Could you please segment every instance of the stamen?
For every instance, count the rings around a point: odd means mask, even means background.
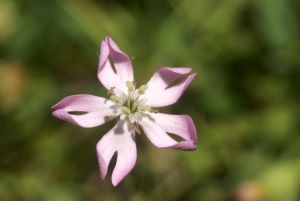
[[[137,122],[134,122],[134,131],[140,135],[141,133]]]
[[[113,120],[114,118],[114,116],[112,115],[106,116],[106,119],[109,120]]]
[[[130,98],[128,98],[126,102],[126,105],[129,109],[130,107],[130,101],[131,103]]]
[[[126,81],[126,86],[127,86],[129,91],[134,91],[135,86],[134,85],[132,82],[128,81]]]
[[[155,113],[155,114],[159,112],[158,110],[153,110],[150,106],[146,105],[147,99],[143,98],[139,100],[141,95],[145,93],[149,86],[145,85],[141,85],[136,91],[136,85],[140,78],[138,78],[131,81],[126,81],[126,85],[128,89],[125,93],[122,91],[118,90],[114,91],[116,87],[111,87],[107,92],[107,94],[111,94],[110,96],[110,100],[114,102],[116,104],[113,109],[114,109],[113,113],[116,115],[120,115],[120,119],[124,120],[127,116],[129,118],[130,122],[134,124],[134,131],[139,134],[141,134],[137,121],[138,122],[142,120],[141,112],[146,112]],[[113,115],[105,116],[105,118],[109,121],[117,117]]]
[[[131,113],[130,109],[124,106],[122,108],[122,112],[127,115],[130,115]]]
[[[115,103],[121,103],[121,99],[117,96],[115,95],[111,95],[110,97],[110,101],[111,100]]]
[[[140,79],[141,78],[137,78],[131,82],[135,85],[136,85],[136,84]]]
[[[146,85],[141,85],[138,90],[138,93],[141,95],[145,93],[145,92],[148,88],[148,86]]]
[[[139,109],[143,111],[151,111],[151,107],[147,105],[142,105],[138,107],[140,108]]]
[[[160,112],[157,110],[152,110],[151,108],[150,113],[153,113],[156,114]]]
[[[136,111],[137,105],[138,107],[138,102],[136,101],[134,101],[132,105],[132,111]]]
[[[107,92],[107,94],[112,94],[112,93],[115,88],[116,87],[111,87]]]

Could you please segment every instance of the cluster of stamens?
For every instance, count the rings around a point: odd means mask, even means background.
[[[109,120],[115,119],[114,118],[119,115],[121,119],[126,119],[124,118],[128,117],[131,123],[134,123],[134,129],[136,133],[141,134],[140,130],[138,126],[138,121],[141,121],[142,117],[140,113],[141,112],[145,112],[156,113],[160,112],[157,110],[153,110],[150,106],[146,105],[147,99],[141,98],[141,94],[142,96],[148,88],[148,86],[146,85],[142,85],[137,89],[135,89],[135,86],[139,79],[136,79],[131,82],[132,81],[127,81],[126,84],[128,91],[127,96],[123,91],[117,90],[113,87],[112,86],[110,90],[108,90],[107,94],[112,94],[109,99],[112,101],[116,104],[113,109],[114,109],[115,116],[110,115],[105,117]]]

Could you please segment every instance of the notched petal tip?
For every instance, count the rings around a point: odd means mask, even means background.
[[[103,179],[104,180],[106,176],[108,169],[108,163],[107,165],[105,161],[99,152],[98,147],[99,142],[96,147],[96,151],[97,155],[99,168],[100,172],[100,176],[102,180]]]
[[[169,73],[178,74],[177,77],[179,76],[179,77],[183,75],[187,74],[191,72],[192,68],[188,67],[163,67],[160,69],[168,71]]]
[[[104,179],[107,173],[108,167],[112,157],[117,151],[117,159],[116,164],[113,171],[111,179],[113,186],[117,186],[132,169],[134,167],[136,160],[136,146],[135,141],[133,136],[134,134],[133,129],[131,125],[128,126],[124,125],[125,121],[119,121],[108,133],[104,135],[98,143],[96,147],[101,178]]]
[[[194,73],[190,75],[189,78],[192,82],[198,74],[199,73]]]
[[[183,119],[184,118],[187,125],[186,126],[188,130],[189,135],[189,139],[193,142],[195,143],[196,141],[197,143],[198,137],[195,125],[192,119],[189,115],[182,115]]]
[[[106,36],[104,41],[107,42],[110,40],[112,40],[112,38],[108,35]]]
[[[122,51],[120,49],[117,45],[112,39],[111,37],[107,36],[103,42],[101,43],[101,47],[99,63],[98,68],[98,78],[103,85],[103,86],[109,90],[112,86],[114,86],[119,89],[124,90],[124,83],[129,80],[133,80],[133,70],[131,61],[127,54],[126,54]]]
[[[64,103],[67,98],[66,96],[65,98],[64,98],[50,108],[53,110],[58,110],[64,107],[65,107],[66,103],[65,105]]]
[[[116,187],[123,179],[123,177],[120,181],[120,179],[115,179],[111,178],[113,179],[111,180],[114,187]]]
[[[52,115],[53,117],[61,119],[60,118],[60,116],[59,118],[60,114],[59,116],[60,112],[61,109],[59,109],[54,111],[53,110]]]
[[[107,122],[107,118],[104,117],[108,116],[113,115],[113,111],[109,108],[115,103],[109,100],[104,98],[91,95],[83,94],[75,95],[69,96],[63,99],[51,108],[55,110],[52,115],[57,118],[64,120],[84,128],[88,128],[98,126],[103,124]]]
[[[120,49],[113,39],[109,36],[108,35],[105,39],[106,42],[111,49],[112,50],[118,53],[122,53],[121,54],[128,57],[129,58],[125,53],[121,50]]]
[[[173,104],[179,99],[186,89],[194,79],[198,73],[194,73],[184,78],[179,82],[173,86],[169,86],[176,80],[179,79],[183,76],[191,71],[191,68],[169,68],[165,67],[160,69],[155,73],[147,84],[149,88],[144,96],[148,99],[148,105],[152,107],[161,107]]]
[[[195,127],[193,122],[191,118],[187,115],[169,115],[161,113],[156,114],[148,114],[149,118],[143,118],[141,122],[142,129],[152,143],[159,148],[165,148],[182,150],[191,151],[196,150],[195,142],[197,141],[197,135]],[[169,134],[176,135],[183,140],[178,142],[178,141],[172,138]]]
[[[198,148],[197,147],[194,142],[190,141],[181,141],[174,145],[169,147],[164,147],[166,148],[179,150],[186,151],[194,151]]]

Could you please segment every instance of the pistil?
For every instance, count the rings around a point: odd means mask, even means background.
[[[122,112],[127,115],[130,115],[131,113],[130,109],[127,107],[123,106],[122,108]]]
[[[127,90],[127,95],[121,91],[115,90],[115,87],[111,87],[109,91],[106,93],[111,94],[110,99],[110,100],[114,102],[117,106],[116,108],[115,115],[121,115],[120,118],[123,119],[127,117],[128,117],[131,123],[133,123],[134,127],[134,131],[139,134],[141,134],[138,124],[139,120],[140,122],[142,118],[140,112],[148,112],[156,114],[160,111],[152,109],[150,106],[145,104],[147,100],[145,99],[141,99],[140,101],[140,96],[144,94],[148,88],[148,86],[146,85],[142,85],[137,89],[135,89],[135,85],[139,80],[139,78],[132,81],[127,81],[126,84],[128,91]],[[114,119],[117,116],[106,116],[107,119],[110,120]]]

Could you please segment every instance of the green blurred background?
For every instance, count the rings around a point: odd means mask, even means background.
[[[160,201],[300,201],[300,102],[300,0],[163,0],[159,1],[143,0],[124,1],[120,0],[0,0],[0,201],[7,201],[65,201],[82,200],[103,201],[107,200]],[[161,67],[192,67],[198,76],[177,103],[160,111],[167,113],[191,115],[198,131],[197,151],[191,152],[158,149],[143,135],[137,136],[138,156],[136,166],[120,185],[115,188],[111,183],[111,174],[115,159],[111,163],[109,173],[104,181],[100,179],[95,148],[96,143],[116,122],[110,122],[100,127],[85,129],[52,117],[50,107],[66,96],[77,94],[90,94],[106,97],[106,91],[96,77],[100,42],[109,34],[124,52],[131,56],[136,76],[141,78],[140,84],[146,83],[154,72]]]

